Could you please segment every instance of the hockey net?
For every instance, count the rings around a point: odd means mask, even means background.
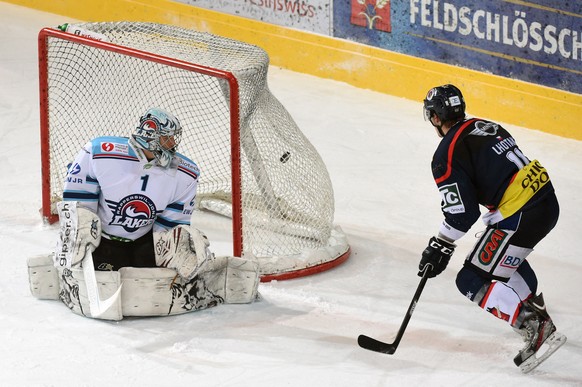
[[[198,221],[200,213],[215,213],[232,218],[233,256],[254,255],[259,260],[262,280],[285,279],[316,273],[337,265],[348,258],[350,251],[344,232],[334,224],[334,198],[330,178],[322,159],[283,106],[270,92],[267,85],[268,55],[259,47],[210,34],[161,24],[128,22],[82,23],[79,27],[106,37],[104,42],[50,28],[42,29],[39,35],[42,176],[43,180],[43,216],[49,222],[57,221],[55,204],[60,200],[67,168],[83,145],[92,138],[105,135],[129,136],[143,112],[152,107],[162,107],[177,116],[184,129],[179,152],[195,161],[201,169],[196,210],[191,222],[203,231],[205,226]]]

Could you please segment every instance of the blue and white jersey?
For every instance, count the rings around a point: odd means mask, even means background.
[[[177,153],[168,169],[160,167],[155,159],[149,162],[139,147],[132,145],[132,140],[121,137],[98,137],[87,143],[79,153],[69,168],[65,181],[63,196],[64,200],[75,201],[97,213],[102,222],[102,228],[105,237],[109,239],[122,238],[134,240],[144,235],[152,229],[156,231],[163,231],[182,224],[190,224],[190,219],[195,203],[199,174],[199,168],[193,161]]]

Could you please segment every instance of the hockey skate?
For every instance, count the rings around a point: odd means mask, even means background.
[[[566,336],[558,332],[552,320],[547,312],[545,303],[541,292],[538,296],[534,296],[524,303],[520,318],[522,322],[518,331],[522,335],[525,342],[525,347],[514,357],[514,363],[520,368],[522,372],[527,373],[535,368],[550,356],[566,342]]]

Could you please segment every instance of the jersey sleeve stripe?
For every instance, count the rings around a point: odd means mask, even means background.
[[[185,168],[181,166],[179,166],[178,169],[178,171],[180,171],[190,176],[194,179],[198,179],[198,174],[192,170],[190,169]]]
[[[447,169],[445,174],[435,180],[436,184],[439,184],[449,178],[452,173],[452,164],[453,154],[455,147],[457,141],[460,136],[467,127],[477,119],[471,119],[466,121],[457,132],[451,142],[448,149],[447,158]]]
[[[63,199],[67,200],[86,201],[97,201],[99,198],[99,194],[97,193],[84,192],[64,191],[63,194]]]
[[[94,154],[92,159],[121,159],[131,161],[138,161],[140,160],[136,157],[128,155],[110,154]]]
[[[163,228],[170,229],[177,226],[182,225],[189,224],[186,222],[179,222],[168,219],[167,218],[157,217],[155,223],[163,227]]]
[[[176,211],[181,212],[184,210],[184,204],[182,203],[171,203],[165,208],[168,210]]]

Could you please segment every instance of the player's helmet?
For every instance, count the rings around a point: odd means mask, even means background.
[[[160,108],[149,108],[140,119],[139,125],[132,136],[138,146],[153,153],[160,164],[164,167],[169,166],[176,152],[179,143],[181,139],[182,128],[177,118],[170,113]],[[167,148],[160,140],[161,137],[173,137],[173,147]]]
[[[451,84],[440,86],[430,89],[424,101],[424,119],[429,121],[433,113],[437,115],[441,121],[447,121],[461,119],[465,117],[465,103],[464,98],[460,90],[455,86]]]

